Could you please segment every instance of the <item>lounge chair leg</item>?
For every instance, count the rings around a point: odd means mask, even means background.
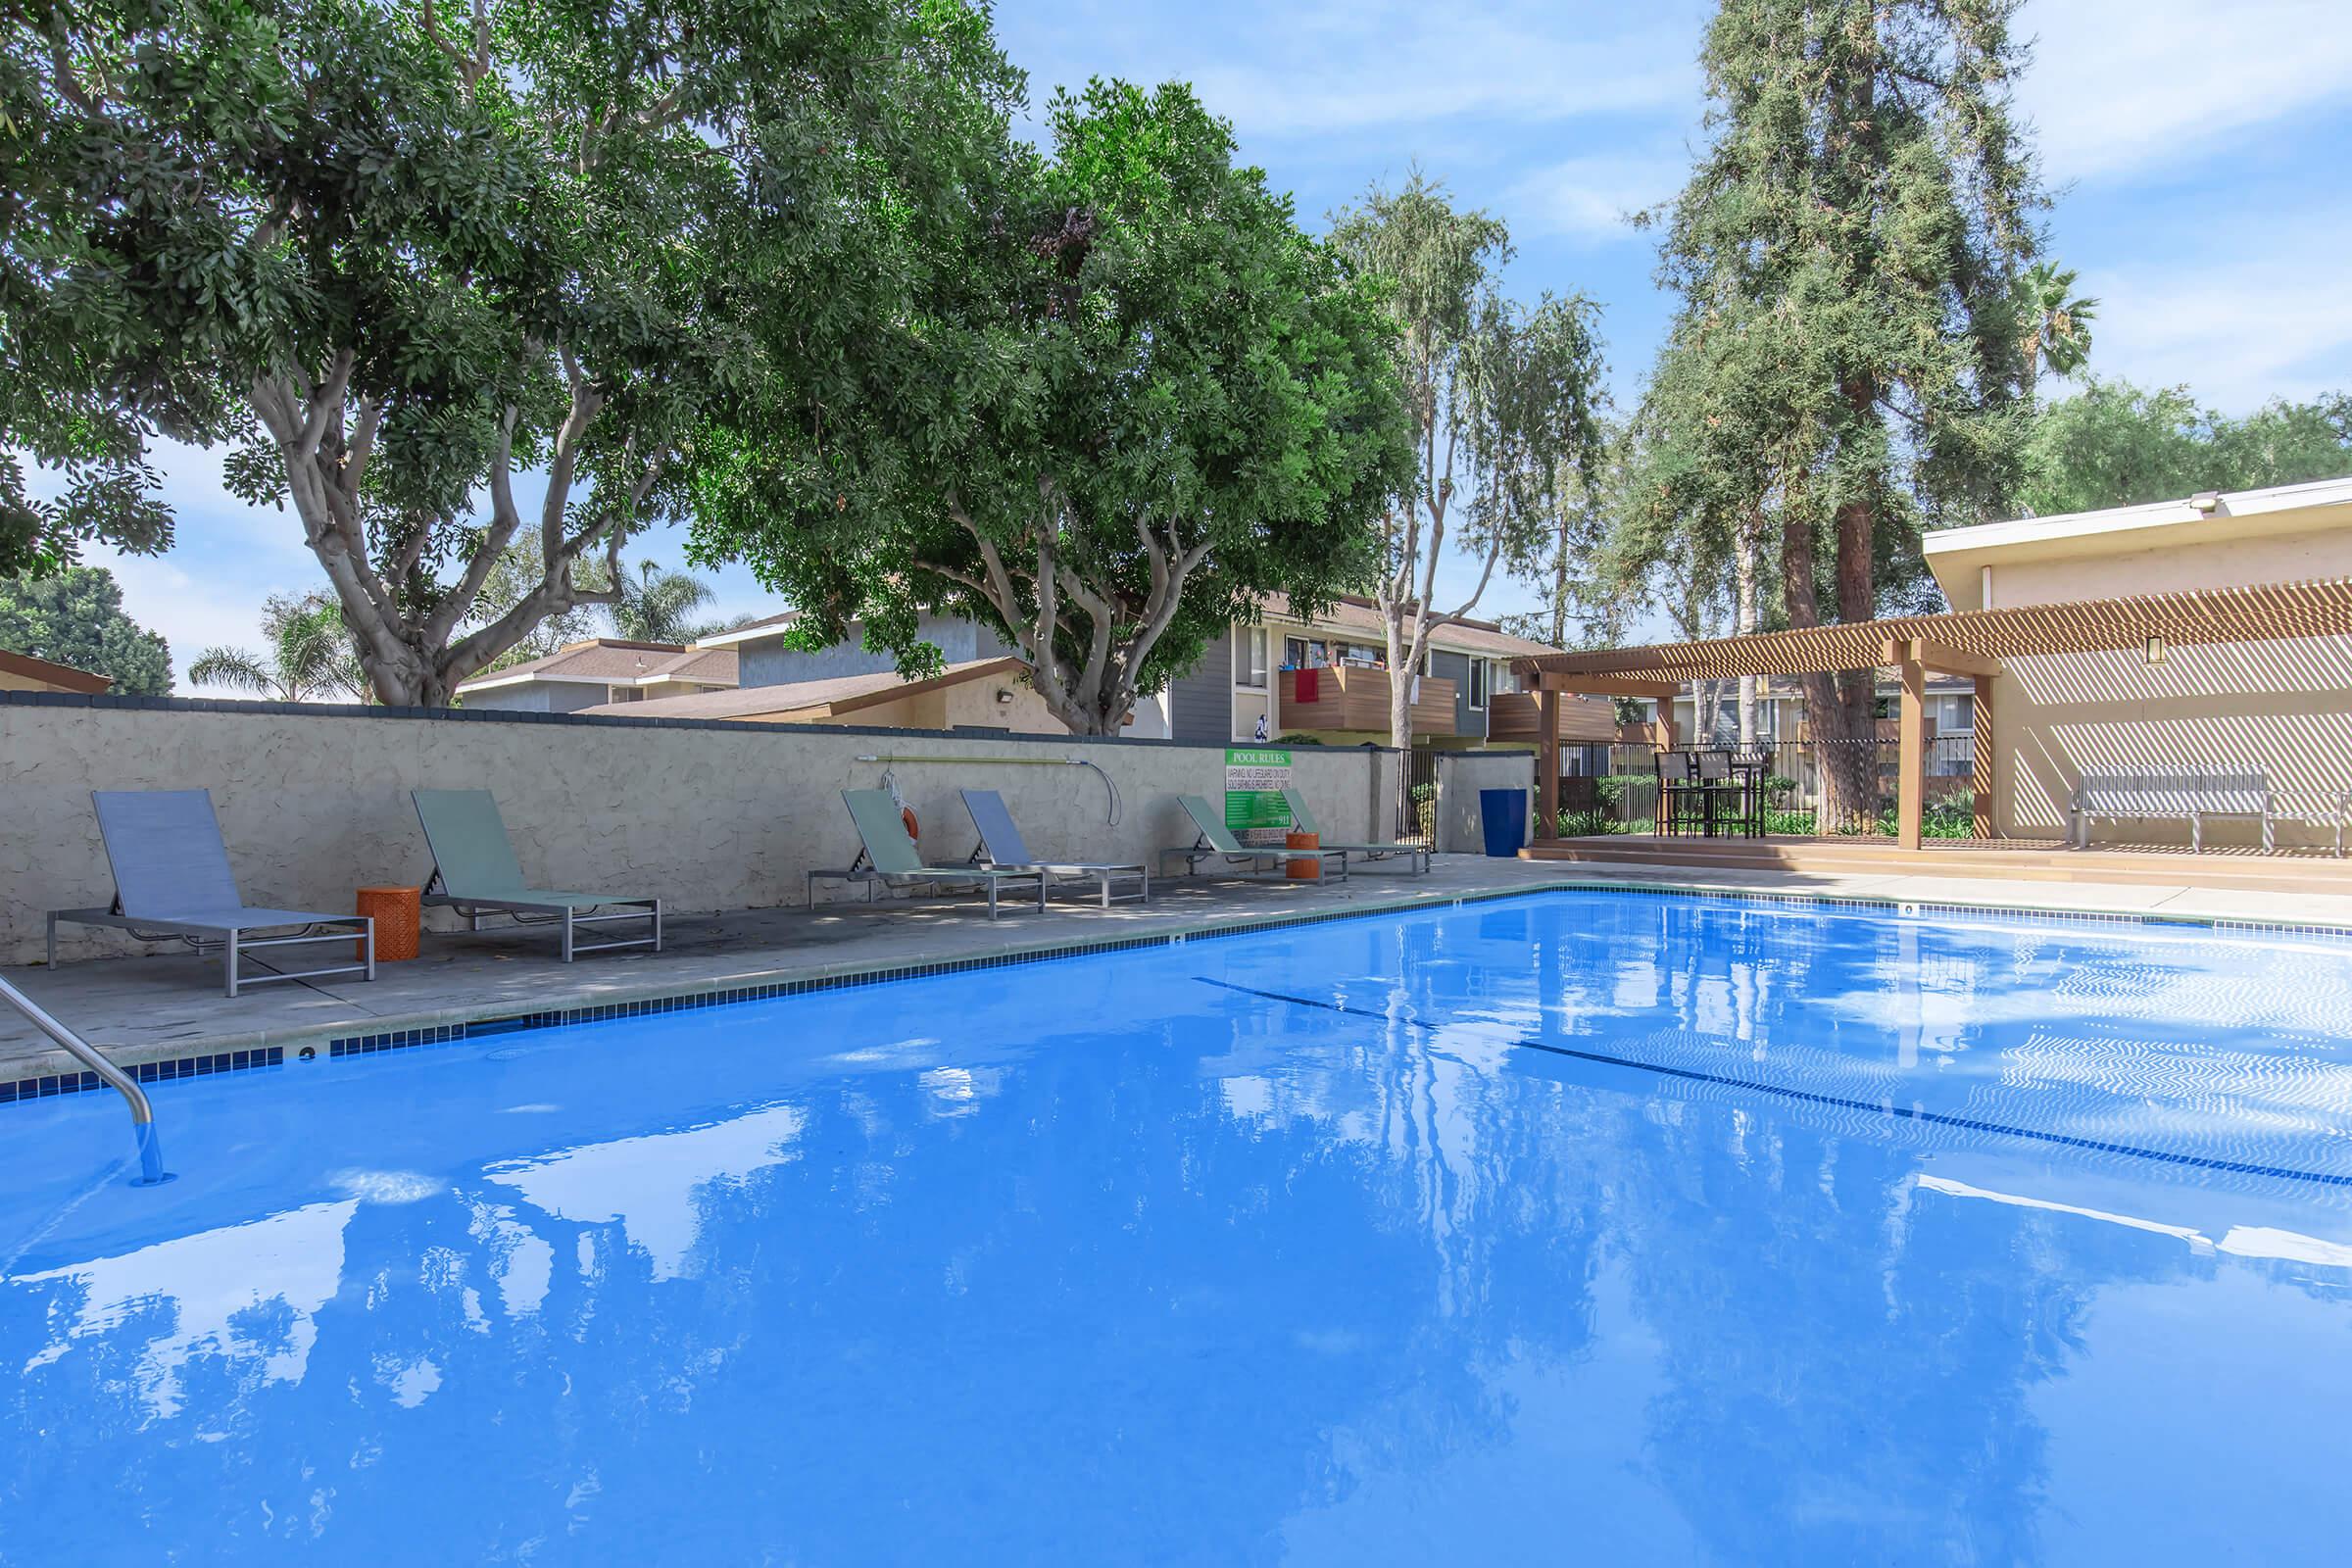
[[[372,982],[376,977],[376,965],[375,935],[372,916],[367,918],[365,934],[365,968],[364,977],[366,981]]]
[[[998,917],[998,906],[999,894],[996,879],[990,878],[986,886],[989,916],[993,923]]]
[[[662,929],[663,911],[662,902],[657,899],[653,907],[653,919],[654,951],[659,954],[662,949]]]
[[[224,995],[231,999],[237,998],[239,991],[238,956],[239,930],[232,928],[227,931],[224,945]]]
[[[573,910],[567,906],[564,910],[562,928],[562,961],[567,964],[573,961],[574,946]]]

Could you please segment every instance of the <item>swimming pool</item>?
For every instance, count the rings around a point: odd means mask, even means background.
[[[2174,929],[1564,891],[160,1085],[174,1184],[126,1187],[121,1104],[89,1094],[0,1109],[0,1562],[2309,1562],[2337,1553],[2352,1525],[2352,947]]]

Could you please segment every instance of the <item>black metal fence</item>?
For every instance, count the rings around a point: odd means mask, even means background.
[[[1798,741],[1768,743],[1766,830],[1775,835],[1828,837],[1893,836],[1899,745],[1892,738],[1853,742]],[[1648,745],[1564,748],[1560,802],[1561,836],[1653,833],[1657,805],[1656,750]],[[1974,735],[1961,732],[1935,737],[1926,747],[1924,833],[1929,837],[1965,838],[1974,835]],[[1834,781],[1846,778],[1853,787],[1840,791]]]
[[[1394,832],[1397,842],[1424,844],[1435,850],[1437,772],[1441,754],[1432,747],[1416,747],[1406,753],[1399,774],[1399,789]]]

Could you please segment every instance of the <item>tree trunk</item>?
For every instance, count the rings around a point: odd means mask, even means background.
[[[1756,531],[1760,520],[1752,515],[1741,518],[1735,551],[1736,605],[1735,633],[1743,636],[1754,634],[1758,628],[1758,593],[1759,542]],[[1758,677],[1751,674],[1740,676],[1738,690],[1738,740],[1742,749],[1752,748],[1757,743],[1757,710]]]

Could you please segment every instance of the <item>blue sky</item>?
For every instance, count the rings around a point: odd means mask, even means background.
[[[1312,227],[1375,180],[1396,180],[1415,161],[1510,223],[1518,253],[1508,275],[1514,293],[1579,289],[1602,303],[1614,395],[1634,401],[1672,306],[1652,283],[1653,242],[1624,224],[1623,213],[1669,197],[1680,183],[1703,112],[1694,55],[1711,7],[1690,0],[1653,4],[1393,4],[1376,0],[999,0],[999,32],[1041,105],[1054,87],[1096,74],[1191,81]],[[2146,384],[2183,383],[2226,412],[2352,384],[2352,9],[2338,0],[2028,0],[2020,25],[2040,43],[2022,94],[2053,190],[2052,249],[2101,300],[2093,367]],[[113,560],[132,614],[170,637],[180,669],[208,642],[250,642],[265,596],[323,583],[290,514],[245,509],[220,488],[219,455],[173,449],[164,457],[180,524],[176,548],[159,561]],[[720,608],[741,613],[778,609],[740,566],[719,574]],[[1477,613],[1527,608],[1526,591],[1497,583]],[[679,563],[679,538],[650,535],[632,555]]]

